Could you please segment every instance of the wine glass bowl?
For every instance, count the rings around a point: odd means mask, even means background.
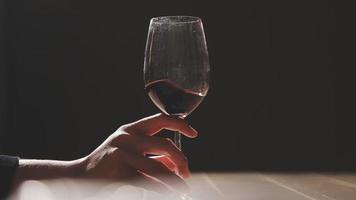
[[[208,53],[202,21],[199,17],[187,16],[166,16],[164,17],[157,17],[151,19],[147,38],[144,63],[144,76],[145,88],[149,96],[156,106],[165,114],[184,118],[190,114],[201,102],[207,94],[209,87],[209,73],[210,69]],[[175,140],[178,147],[180,147],[180,137],[178,134]]]

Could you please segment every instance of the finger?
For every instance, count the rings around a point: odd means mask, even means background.
[[[189,188],[185,182],[179,177],[172,172],[161,163],[153,159],[140,155],[135,154],[130,152],[122,151],[121,150],[121,155],[127,162],[130,166],[151,177],[159,180],[171,187],[177,190],[185,193],[189,191]]]
[[[177,169],[178,174],[182,177],[185,178],[189,177],[190,173],[188,165],[188,161],[186,157],[181,150],[179,150],[176,146],[170,139],[166,138],[151,136],[146,136],[140,135],[142,136],[135,135],[136,139],[134,144],[133,147],[137,153],[138,152],[144,153],[146,154],[161,155],[168,156],[165,158],[161,158],[166,160],[166,161],[170,160],[170,163],[174,165]]]
[[[162,130],[162,129],[166,129],[174,131],[177,131],[188,137],[193,138],[197,136],[198,135],[197,131],[190,126],[186,121],[180,118],[175,117],[171,117],[163,114],[155,114],[157,115],[150,116],[125,126],[125,128],[128,132],[132,131],[136,133],[147,135],[153,135]]]
[[[162,155],[166,156],[166,158],[161,158],[166,160],[166,163],[170,163],[171,167],[173,162],[173,167],[177,169],[174,171],[182,177],[186,178],[190,176],[190,171],[188,165],[188,161],[186,157],[181,150],[176,147],[176,146],[170,139],[161,137],[132,134],[128,134],[126,135],[124,134],[119,136],[118,142],[113,144],[121,149],[135,153],[145,155],[145,154]]]
[[[172,171],[178,170],[175,168],[177,168],[174,162],[169,159],[168,156],[162,155],[160,156],[153,156],[149,157],[151,158],[162,163],[169,169]]]

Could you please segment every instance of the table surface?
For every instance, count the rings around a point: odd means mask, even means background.
[[[198,173],[194,174],[186,181],[192,190],[190,196],[184,199],[203,200],[266,200],[356,200],[356,174],[346,173],[280,173],[237,172],[235,173]],[[94,187],[89,184],[76,184],[73,182],[62,180],[57,182],[45,183],[47,182],[30,181],[22,185],[16,194],[14,199],[91,199],[89,200],[99,199],[148,200],[171,199],[160,195],[160,194],[132,186],[112,184],[83,197],[84,193],[88,193],[90,190],[94,191]],[[75,189],[79,186],[86,187],[87,191]]]

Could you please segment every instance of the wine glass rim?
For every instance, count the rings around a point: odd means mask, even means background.
[[[154,17],[151,19],[151,23],[157,23],[164,24],[162,23],[173,24],[180,24],[193,23],[197,23],[201,22],[201,19],[199,17],[193,16],[187,16],[181,15],[183,16],[176,15],[178,16],[162,16]]]

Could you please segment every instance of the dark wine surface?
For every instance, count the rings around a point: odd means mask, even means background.
[[[146,92],[147,90],[149,96],[154,103],[160,110],[166,114],[171,115],[175,115],[185,117],[188,115],[200,104],[204,97],[204,95],[182,88],[172,82],[168,80],[160,80],[149,83],[145,86]]]

